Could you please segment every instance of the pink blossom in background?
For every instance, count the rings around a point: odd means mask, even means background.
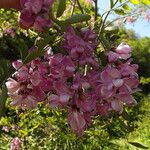
[[[92,4],[93,0],[85,0],[85,4]]]
[[[17,138],[13,138],[11,142],[11,145],[10,150],[21,150],[21,140],[20,139],[16,137]]]
[[[117,19],[114,23],[115,26],[120,27],[122,24],[123,26],[123,21],[121,19]]]
[[[150,13],[146,13],[145,15],[145,19],[149,22],[150,22]]]
[[[10,27],[8,28],[6,28],[4,32],[4,35],[11,36],[11,37],[15,37],[16,33],[15,29]]]
[[[137,18],[133,16],[130,16],[126,17],[126,22],[130,24],[134,23],[137,19]]]

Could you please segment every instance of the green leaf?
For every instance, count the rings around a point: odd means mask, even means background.
[[[0,59],[0,83],[2,86],[2,83],[9,75],[11,71],[10,67],[11,65],[10,61],[9,61],[5,59]]]
[[[5,109],[5,104],[8,96],[7,93],[7,88],[5,84],[5,82],[2,87],[2,89],[0,97],[0,118],[2,116]]]
[[[31,52],[28,54],[23,62],[25,64],[26,64],[35,59],[38,57],[42,56],[45,52],[44,48],[50,41],[52,37],[49,35],[47,35],[47,38],[41,39],[38,41],[37,46],[38,46],[37,49],[35,47],[36,50],[32,52]]]
[[[128,0],[132,3],[136,5],[139,4],[140,4],[140,0]]]
[[[127,111],[125,110],[124,110],[121,115],[124,119],[130,121],[130,117]]]
[[[58,17],[62,16],[62,15],[66,8],[66,0],[58,0],[59,2],[58,3],[58,7],[56,17]]]
[[[144,149],[148,149],[148,147],[142,145],[142,144],[135,142],[127,142],[130,144],[138,148]]]
[[[66,27],[71,25],[72,24],[79,23],[85,21],[87,21],[91,19],[91,16],[86,14],[76,14],[74,15],[69,18],[65,20],[61,20],[61,21],[56,19],[54,20],[55,22],[56,23],[60,26],[62,30],[65,30]]]
[[[104,29],[109,32],[114,33],[118,32],[119,28],[116,26],[109,26]]]
[[[75,15],[74,15],[66,20],[64,22],[68,25],[69,25],[81,22],[90,20],[91,18],[91,16],[86,14],[77,14]]]
[[[132,9],[128,6],[130,5],[124,4],[122,7],[126,10],[130,11]]]
[[[125,2],[125,0],[119,0],[120,4],[121,3]]]
[[[114,5],[114,1],[112,0],[110,0],[110,8],[112,9]]]
[[[142,4],[143,3],[147,5],[150,5],[150,0],[142,0]]]
[[[25,59],[23,63],[26,64],[35,59],[38,57],[42,56],[44,54],[44,50],[40,50],[38,49],[34,51],[29,53]]]
[[[20,53],[21,59],[24,60],[28,53],[28,48],[26,44],[21,40],[22,42],[21,41],[18,45]]]
[[[126,14],[123,9],[117,9],[113,11],[115,12],[115,13],[119,15],[125,15]]]

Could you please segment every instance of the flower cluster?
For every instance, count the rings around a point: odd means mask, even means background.
[[[50,27],[52,26],[52,22],[49,18],[49,10],[53,3],[53,0],[21,0],[20,3],[21,3],[21,7],[22,9],[20,13],[21,13],[20,16],[20,26],[25,29],[27,29],[33,26],[37,31],[41,32],[43,31],[45,27]]]
[[[69,27],[65,33],[62,46],[66,50],[66,54],[56,53],[58,54],[53,54],[51,50],[47,51],[43,57],[33,60],[29,63],[24,66],[20,60],[13,63],[13,65],[16,70],[13,78],[9,79],[6,83],[8,90],[8,94],[13,100],[12,104],[19,107],[23,109],[30,108],[34,108],[37,106],[38,102],[42,102],[46,105],[51,108],[59,107],[65,109],[68,113],[68,122],[74,132],[75,132],[79,135],[82,135],[84,131],[92,122],[91,117],[96,115],[105,116],[109,114],[109,112],[114,111],[120,113],[123,111],[123,106],[127,105],[131,106],[136,104],[136,102],[132,96],[138,85],[137,65],[131,63],[130,56],[131,58],[131,48],[125,43],[121,43],[114,51],[110,51],[107,55],[108,59],[108,64],[103,68],[99,68],[101,67],[97,60],[96,56],[94,53],[97,47],[96,36],[94,32],[90,29],[79,30],[75,30],[73,27]]]

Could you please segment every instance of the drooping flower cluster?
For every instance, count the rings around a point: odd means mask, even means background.
[[[21,7],[22,9],[20,13],[21,13],[20,16],[20,26],[25,29],[27,29],[31,27],[34,27],[37,31],[41,32],[43,31],[45,27],[50,27],[52,26],[52,22],[49,18],[49,10],[53,3],[53,0],[21,0],[20,3],[21,3]]]
[[[91,123],[91,117],[96,115],[105,116],[109,114],[109,112],[114,111],[121,113],[124,105],[133,105],[137,104],[132,95],[134,92],[138,85],[137,65],[131,64],[131,60],[129,59],[131,56],[131,48],[125,43],[121,43],[114,51],[110,51],[107,55],[108,59],[108,63],[103,69],[99,70],[99,64],[96,57],[94,53],[97,45],[96,38],[94,31],[87,29],[76,31],[73,27],[69,27],[64,35],[63,44],[63,48],[65,48],[67,54],[65,55],[60,53],[54,54],[49,51],[42,57],[32,61],[26,65],[23,65],[21,61],[19,60],[13,63],[14,68],[17,70],[13,78],[9,79],[6,84],[8,89],[8,94],[13,100],[12,104],[16,106],[20,107],[24,109],[29,108],[34,108],[37,106],[38,102],[42,102],[49,107],[53,108],[58,107],[66,109],[68,113],[68,122],[74,132],[75,132],[79,135],[82,135],[84,131]]]

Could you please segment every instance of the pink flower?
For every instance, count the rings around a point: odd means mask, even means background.
[[[126,77],[127,76],[133,76],[138,77],[137,71],[138,67],[138,65],[134,64],[130,64],[130,62],[126,62],[126,63],[118,65],[118,69],[122,75],[122,76]]]
[[[149,22],[150,22],[150,13],[146,13],[145,15],[145,19]]]
[[[7,88],[8,90],[8,94],[14,93],[20,88],[20,84],[16,81],[14,79],[10,78],[6,83]]]
[[[130,46],[125,43],[121,43],[115,50],[117,53],[122,54],[127,54],[131,52],[132,50]]]
[[[38,32],[42,32],[46,26],[47,27],[50,28],[52,26],[52,22],[49,18],[49,6],[50,8],[53,3],[53,0],[43,0],[45,1],[41,0],[21,0],[21,6],[22,8],[20,18],[20,26],[25,29],[27,29],[34,26],[34,27]]]
[[[55,94],[52,94],[48,96],[48,106],[52,108],[53,108],[61,106],[60,100],[59,96]]]
[[[90,113],[95,110],[96,104],[96,99],[94,95],[92,95],[85,93],[82,92],[81,94],[80,92],[78,96],[77,94],[74,100],[76,105],[80,110],[80,111],[88,113],[86,112],[89,112]]]
[[[117,112],[122,113],[123,111],[123,103],[119,100],[115,99],[111,101],[111,105],[112,109],[116,111]]]
[[[31,96],[24,97],[26,98],[19,96],[21,97],[17,96],[16,98],[14,97],[11,98],[15,98],[15,99],[11,104],[20,108],[25,109],[33,109],[37,107],[37,102],[35,97]]]
[[[43,0],[29,0],[25,3],[24,4],[25,8],[29,10],[35,14],[37,14],[41,11],[43,3]]]
[[[21,150],[21,140],[20,139],[16,137],[17,138],[12,139],[11,144],[11,146],[10,150]]]
[[[50,73],[51,71],[50,75],[54,78],[62,78],[62,77],[64,78],[71,77],[73,74],[75,70],[75,66],[73,62],[70,57],[66,56],[62,56],[61,54],[57,54],[51,57],[50,58],[49,64],[50,66]]]
[[[60,96],[60,100],[63,102],[65,102],[69,100],[69,97],[70,99],[72,95],[72,91],[66,83],[67,82],[63,81],[57,80],[59,81],[55,81],[53,87],[54,85],[54,89],[55,89],[57,94]]]
[[[101,81],[100,88],[100,93],[102,97],[107,98],[111,96],[115,93],[115,89],[116,89],[122,86],[123,84],[123,80],[121,79],[121,75],[119,71],[117,69],[113,68],[106,68],[101,74],[101,78],[100,83]]]
[[[123,59],[126,60],[131,57],[131,54],[132,50],[130,46],[123,42],[124,43],[121,43],[115,50],[114,48],[114,52],[112,51],[111,51],[107,53],[108,59],[108,60],[110,63],[115,62],[119,59]]]
[[[38,16],[35,20],[34,24],[34,28],[38,31],[40,32],[44,31],[44,29],[45,27],[50,28],[52,25],[52,21],[47,19],[45,19],[42,17]]]
[[[30,11],[26,9],[24,9],[21,11],[20,18],[20,25],[23,29],[27,29],[33,26],[36,16]]]
[[[82,74],[76,73],[74,76],[73,82],[72,89],[76,90],[84,88],[83,89],[85,90],[91,87],[90,86],[90,85],[83,76],[80,75]]]
[[[6,30],[5,28],[4,34],[8,36],[15,37],[16,33],[15,29],[13,28],[7,28]]]
[[[129,16],[127,17],[126,18],[126,22],[132,24],[130,23],[134,23],[137,19],[137,18],[133,16]]]
[[[118,27],[122,26],[123,22],[121,19],[117,18],[116,17],[116,22],[115,20],[114,25]]]
[[[38,71],[34,71],[31,76],[31,79],[30,80],[33,86],[37,86],[42,82],[42,78]]]
[[[119,55],[116,53],[111,51],[107,53],[108,59],[108,60],[110,63],[115,62],[119,59]]]
[[[70,56],[76,63],[77,65],[77,60],[81,65],[88,64],[97,65],[96,60],[95,58],[94,60],[94,49],[95,49],[97,45],[96,41],[96,37],[95,33],[91,30],[90,29],[82,30],[80,36],[76,34],[75,29],[72,27],[68,27],[66,33],[64,35],[64,41],[63,46],[68,52]]]
[[[68,117],[68,122],[70,125],[73,131],[79,135],[82,135],[85,127],[86,126],[86,122],[84,118],[83,114],[82,114],[76,110],[70,110]]]
[[[97,104],[97,106],[96,111],[98,115],[103,116],[107,116],[110,112],[112,109],[111,110],[111,105],[108,103],[104,103],[100,104]]]

